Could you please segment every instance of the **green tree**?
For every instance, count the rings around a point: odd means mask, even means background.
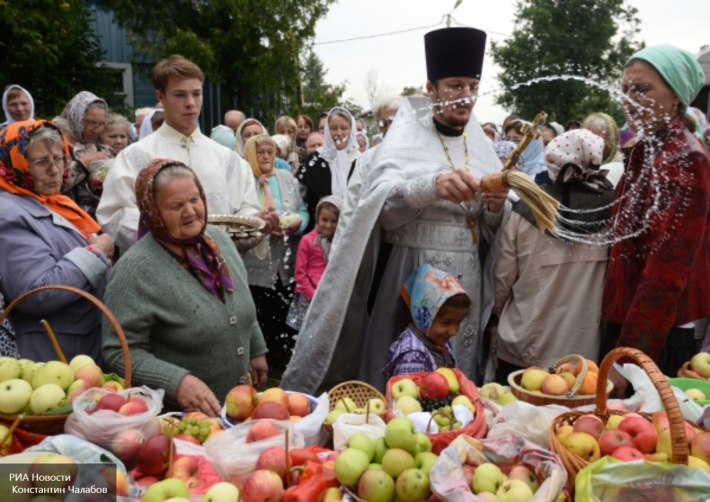
[[[302,70],[301,77],[303,88],[303,106],[299,106],[299,113],[305,113],[313,115],[319,114],[321,110],[333,107],[341,103],[343,95],[346,89],[346,84],[333,85],[326,82],[325,78],[327,74],[327,70],[318,56],[312,50],[307,49],[302,60]]]
[[[91,11],[84,0],[28,0],[20,2],[0,1],[0,81],[4,84],[18,84],[30,91],[34,98],[37,117],[51,118],[60,112],[71,97],[81,90],[88,90],[102,96],[107,87],[107,74],[96,66],[103,56],[92,22]]]
[[[239,108],[249,113],[258,111],[259,117],[269,124],[278,114],[293,109],[300,102],[298,62],[304,46],[314,35],[315,23],[326,13],[333,0],[155,0],[104,0],[101,4],[114,10],[115,18],[131,35],[131,40],[138,54],[158,59],[174,54],[181,54],[199,65],[210,82],[224,84],[224,105],[235,102]]]
[[[625,61],[643,45],[634,41],[640,22],[635,8],[625,5],[624,0],[518,0],[513,37],[503,42],[493,42],[491,49],[493,60],[504,69],[498,77],[504,92],[498,97],[497,102],[520,116],[530,119],[543,110],[548,113],[550,121],[564,123],[571,118],[582,119],[589,113],[602,111],[609,113],[619,121],[623,118],[619,104],[604,88],[617,88]],[[528,86],[516,85],[540,77],[549,77],[557,75],[574,75],[590,79],[598,83],[602,88],[571,80],[541,81]]]

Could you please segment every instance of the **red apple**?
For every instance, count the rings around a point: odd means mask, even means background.
[[[618,430],[628,433],[633,439],[636,445],[637,449],[643,453],[652,453],[655,449],[660,435],[649,421],[641,417],[628,417],[620,422]]]
[[[145,437],[142,431],[132,428],[118,433],[111,442],[110,450],[121,460],[124,462],[130,462],[134,460],[145,442]]]
[[[257,405],[251,416],[252,420],[261,419],[288,420],[290,417],[287,404],[285,407],[283,404],[273,401],[267,401]]]
[[[700,432],[698,435],[697,433],[690,443],[690,454],[706,462],[710,463],[710,433],[706,432]]]
[[[613,411],[630,412],[629,408],[622,402],[621,401],[617,401],[608,404],[606,409]]]
[[[242,487],[241,502],[281,502],[284,493],[283,482],[280,477],[276,473],[266,470],[257,470],[247,477]]]
[[[177,439],[193,444],[200,446],[201,444],[194,436],[187,434],[179,434],[175,436],[175,439]]]
[[[168,467],[170,445],[172,440],[166,435],[160,433],[149,438],[143,445],[138,454],[137,465],[140,471],[148,475],[159,476],[165,473]]]
[[[653,414],[652,419],[652,423],[656,431],[660,434],[662,431],[670,429],[670,425],[668,417],[664,411],[658,411]],[[684,421],[684,426],[685,430],[686,438],[689,444],[695,437],[696,435],[695,429],[691,425]]]
[[[388,423],[393,419],[397,417],[397,416],[393,411],[389,410],[385,413],[385,415],[384,420],[386,424]]]
[[[157,477],[151,476],[145,476],[135,481],[137,484],[142,487],[148,487],[157,482],[160,481]]]
[[[199,479],[199,459],[195,456],[184,456],[174,461],[171,471],[166,474],[166,478],[176,478],[182,480],[190,490],[199,489],[205,482]]]
[[[246,438],[246,443],[251,443],[279,435],[282,431],[273,422],[267,421],[254,423],[254,424],[249,431]]]
[[[102,410],[109,410],[113,411],[118,412],[122,406],[126,404],[126,399],[122,396],[117,394],[111,393],[112,394],[107,394],[100,398],[95,407],[94,412]]]
[[[100,387],[103,382],[103,373],[100,367],[94,364],[83,366],[76,370],[74,378],[76,380],[82,380],[89,384],[89,388],[96,387]]]
[[[148,407],[146,403],[143,398],[137,397],[133,397],[124,404],[119,410],[119,414],[126,416],[131,416],[139,414],[148,411]]]
[[[476,467],[469,464],[464,464],[463,467],[463,471],[465,479],[466,479],[467,485],[470,489],[472,487],[472,483]]]
[[[228,394],[225,401],[227,416],[234,420],[243,421],[250,417],[257,404],[257,394],[255,390],[248,385],[240,385],[233,388]]]
[[[644,458],[643,453],[636,449],[629,447],[621,447],[616,450],[611,456],[619,460],[626,461],[630,461],[643,460]]]
[[[305,395],[298,393],[287,394],[288,400],[288,407],[290,415],[296,415],[294,416],[304,417],[311,413],[311,404],[309,399]]]
[[[421,398],[428,401],[436,399],[442,399],[446,398],[449,392],[449,387],[448,380],[441,373],[432,372],[425,375],[419,382],[419,390]]]
[[[268,470],[274,472],[281,477],[281,478],[285,483],[287,470],[286,465],[286,456],[285,449],[281,447],[276,446],[267,449],[260,455],[256,465],[256,470]]]
[[[288,396],[284,390],[279,388],[269,388],[262,393],[257,399],[257,405],[268,402],[276,402],[281,404],[288,408],[289,403]]]
[[[598,440],[602,455],[612,455],[614,451],[622,447],[636,448],[635,442],[628,433],[617,430],[609,430],[602,433]]]
[[[574,432],[584,432],[591,435],[594,439],[598,440],[602,433],[606,431],[606,427],[600,419],[594,415],[584,415],[576,421],[573,428]]]

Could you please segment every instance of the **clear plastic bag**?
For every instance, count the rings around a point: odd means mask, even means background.
[[[302,434],[294,429],[293,424],[289,421],[265,420],[253,420],[235,426],[207,441],[203,445],[206,451],[206,457],[219,472],[225,480],[231,482],[241,489],[243,483],[247,476],[254,471],[259,457],[266,449],[276,446],[285,447],[286,441],[286,431],[289,430],[289,449],[304,447],[304,439]],[[273,422],[279,429],[281,434],[258,441],[247,443],[247,435],[254,426],[263,422]]]
[[[116,445],[113,440],[118,434],[129,429],[137,429],[146,439],[160,432],[160,424],[157,417],[161,410],[164,390],[154,390],[144,386],[122,390],[118,394],[126,398],[131,397],[139,397],[145,401],[147,407],[147,411],[126,417],[113,410],[101,410],[94,412],[98,399],[112,392],[99,388],[91,388],[76,398],[73,403],[73,412],[67,419],[64,430],[66,434],[70,434],[89,441],[115,453]]]
[[[515,401],[503,407],[501,411],[491,422],[487,438],[496,438],[514,434],[518,435],[542,448],[549,449],[549,429],[553,420],[562,413],[569,412],[569,408],[557,405],[535,406],[523,401]]]
[[[356,433],[363,433],[374,441],[376,439],[384,436],[386,424],[381,418],[373,413],[369,413],[369,420],[366,421],[367,415],[363,414],[356,414],[344,413],[339,416],[333,424],[333,442],[335,451],[342,451],[347,443],[350,436]]]

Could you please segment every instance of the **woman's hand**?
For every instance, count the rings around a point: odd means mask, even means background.
[[[278,226],[271,232],[270,236],[276,239],[280,239],[283,238],[284,234],[283,229],[279,226]]]
[[[613,382],[614,388],[610,396],[612,398],[622,399],[626,399],[626,393],[629,383],[629,381],[620,374],[616,369],[617,368],[612,367],[608,378]]]
[[[267,226],[263,229],[264,233],[269,234],[276,228],[278,227],[280,218],[278,214],[273,206],[269,206],[256,214],[255,216],[265,221]]]
[[[301,223],[297,223],[282,229],[283,233],[286,235],[290,235],[298,231],[301,225]]]
[[[99,236],[94,236],[89,238],[88,243],[99,248],[107,259],[112,259],[114,252],[114,242],[112,238],[107,234],[103,234]]]
[[[112,157],[106,153],[99,151],[83,156],[78,162],[82,163],[87,170],[89,169],[91,162],[102,160],[110,159]]]
[[[268,365],[266,361],[265,355],[261,355],[251,359],[250,362],[251,369],[252,383],[255,388],[260,389],[266,383],[268,376]]]
[[[510,190],[506,189],[499,192],[483,193],[482,196],[483,201],[487,203],[489,210],[493,213],[498,213],[504,208],[505,202],[508,197],[509,191]]]
[[[183,378],[178,387],[176,397],[179,406],[186,412],[197,411],[201,412],[211,417],[219,417],[221,414],[221,407],[219,402],[214,394],[206,384],[196,377],[188,374]]]

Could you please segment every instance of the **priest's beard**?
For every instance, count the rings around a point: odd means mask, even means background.
[[[450,105],[446,106],[438,106],[434,108],[434,115],[437,121],[438,121],[444,125],[453,129],[462,129],[466,127],[471,117],[473,107],[473,103],[461,104],[459,103],[456,109],[452,109]],[[463,113],[464,109],[467,113]]]

